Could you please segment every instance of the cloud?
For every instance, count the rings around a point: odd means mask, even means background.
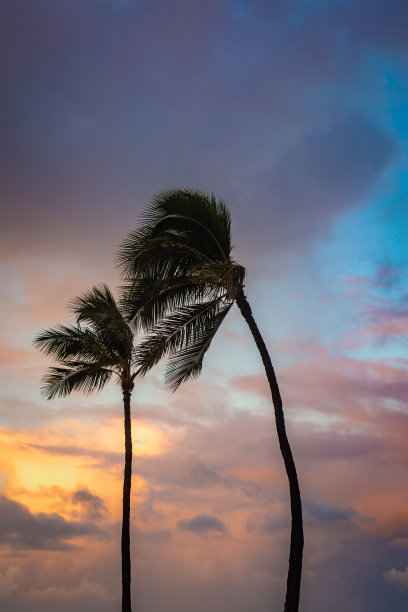
[[[400,538],[396,538],[390,542],[390,545],[395,547],[402,548],[408,548],[408,537],[402,537]]]
[[[71,491],[58,485],[48,486],[39,485],[37,490],[20,490],[19,494],[30,503],[35,500],[36,504],[40,504],[47,507],[48,510],[61,515],[69,515],[77,520],[79,516],[83,520],[99,522],[111,516],[103,498],[91,492],[87,487],[83,486]]]
[[[5,397],[0,399],[0,418],[1,426],[20,429],[29,427],[34,422],[36,426],[49,424],[55,417],[55,411],[49,405],[45,405],[35,401],[22,399],[18,397]],[[17,372],[14,369],[14,374]]]
[[[361,317],[365,325],[362,329],[357,332],[354,347],[358,341],[357,346],[366,345],[370,339],[379,344],[388,339],[398,339],[403,342],[407,342],[408,336],[408,310],[404,307],[393,306],[386,304],[380,306],[372,304],[367,306]]]
[[[320,493],[316,492],[311,493],[307,491],[303,495],[302,503],[303,513],[303,520],[306,532],[319,530],[323,533],[322,529],[326,529],[333,533],[337,529],[345,530],[354,529],[360,525],[372,524],[374,521],[370,517],[363,516],[351,507],[346,508],[338,505],[324,498]],[[248,533],[257,532],[271,535],[290,528],[290,507],[286,504],[279,503],[274,514],[262,514],[256,513],[250,516],[246,524],[246,529]]]
[[[11,203],[5,212],[10,230],[4,237],[4,255],[15,258],[24,235],[25,254],[53,253],[62,266],[67,253],[80,252],[94,266],[96,250],[104,263],[99,272],[109,269],[108,248],[112,253],[120,239],[136,222],[142,204],[159,188],[177,184],[189,184],[213,189],[228,199],[235,208],[236,228],[251,255],[250,239],[256,229],[258,246],[275,252],[286,245],[295,250],[329,224],[335,215],[359,203],[396,151],[391,135],[371,119],[372,113],[352,110],[362,104],[345,104],[337,89],[346,91],[346,99],[360,96],[383,100],[380,85],[358,78],[368,65],[361,49],[362,24],[352,11],[327,11],[322,4],[297,8],[306,26],[300,29],[292,22],[293,6],[259,3],[242,22],[231,18],[231,7],[224,3],[178,3],[170,9],[163,1],[149,7],[143,1],[113,12],[112,2],[71,3],[63,7],[46,0],[40,10],[27,5],[18,8],[8,1],[3,34],[9,53],[4,54],[3,77],[15,96],[5,97],[2,116],[8,117],[4,149],[5,176],[4,199]],[[393,11],[383,10],[396,26],[400,23],[393,3]],[[255,215],[249,215],[247,201],[256,202]],[[372,18],[372,10],[362,3],[362,10]],[[374,22],[382,23],[377,5]],[[189,28],[179,27],[188,16]],[[114,214],[113,200],[122,214]],[[342,42],[347,31],[348,45]],[[92,224],[92,236],[86,229]]]
[[[78,584],[70,586],[49,586],[32,590],[30,594],[30,600],[32,604],[40,607],[46,605],[48,610],[52,606],[60,608],[62,605],[64,610],[73,605],[78,606],[84,610],[97,610],[100,605],[108,602],[112,604],[116,599],[105,585],[98,582],[91,582],[88,577],[83,577]]]
[[[23,578],[21,570],[18,566],[10,566],[4,573],[0,573],[0,600],[9,596],[14,596],[18,592],[21,587],[22,579]]]
[[[110,467],[123,464],[123,455],[118,452],[86,448],[80,446],[68,445],[56,445],[58,446],[51,445],[30,443],[25,446],[35,449],[47,454],[54,455],[81,457],[90,457],[96,459],[97,463],[96,464],[97,467]]]
[[[2,495],[0,499],[0,541],[16,550],[64,550],[73,546],[67,541],[83,536],[89,536],[106,537],[106,533],[91,522],[68,521],[56,513],[48,514],[42,513],[32,514],[27,507]]]
[[[257,532],[271,535],[281,531],[290,529],[290,510],[285,506],[282,511],[278,511],[273,515],[260,516],[256,514],[251,516],[247,521],[246,526],[246,531],[249,533]]]
[[[402,591],[408,591],[408,567],[406,567],[405,571],[400,571],[393,568],[390,570],[383,572],[384,580],[389,583],[397,585]]]
[[[183,486],[197,488],[206,488],[215,486],[220,484],[220,478],[214,471],[210,469],[197,459],[196,455],[190,455],[187,466],[188,476],[180,478],[180,484]]]
[[[392,400],[403,406],[406,400],[405,363],[368,360],[359,359],[334,351],[330,352],[323,346],[312,340],[301,347],[292,346],[292,351],[297,347],[298,354],[296,362],[280,368],[279,381],[285,406],[303,411],[310,409],[326,413],[347,412],[347,406],[352,405],[354,410],[357,401],[363,409],[365,401],[369,400],[377,405],[384,405],[384,400]],[[230,382],[241,390],[269,399],[270,392],[263,375],[255,375],[233,377]]]
[[[296,434],[296,448],[298,453],[304,458],[315,460],[335,461],[341,459],[350,459],[368,456],[373,456],[386,447],[386,441],[379,436],[374,436],[370,433],[345,432],[339,433],[335,431],[315,431],[310,427],[304,427]]]
[[[215,517],[207,515],[206,513],[195,516],[190,519],[179,520],[178,523],[179,528],[185,530],[190,531],[198,535],[204,536],[211,532],[223,534],[227,533],[227,527],[223,522]]]
[[[188,475],[180,478],[179,483],[182,487],[204,489],[215,487],[220,487],[230,491],[238,489],[248,498],[255,498],[259,500],[266,498],[268,495],[264,488],[258,483],[251,481],[241,479],[231,474],[222,476],[216,473],[214,470],[210,469],[193,454],[188,458],[187,467]]]
[[[391,289],[398,284],[401,278],[402,270],[396,266],[389,262],[378,267],[375,273],[374,279],[375,283],[386,290]]]
[[[101,497],[93,494],[86,488],[82,488],[76,490],[72,495],[72,502],[75,504],[79,504],[84,510],[89,519],[98,521],[104,519],[109,513],[104,501]]]
[[[273,194],[273,202],[264,205],[264,222],[256,236],[267,239],[266,230],[273,227],[274,245],[281,247],[283,242],[288,241],[299,244],[305,236],[309,238],[326,230],[330,221],[338,214],[356,205],[373,185],[379,174],[391,160],[395,153],[395,146],[391,138],[378,127],[363,117],[343,109],[339,116],[327,119],[325,125],[303,136],[268,168],[265,168],[263,177],[264,189]],[[291,211],[290,224],[286,220],[286,212]]]
[[[351,523],[358,515],[354,509],[350,508],[345,508],[338,506],[327,500],[315,495],[313,498],[306,499],[303,505],[306,514],[319,523],[331,523],[344,524]]]

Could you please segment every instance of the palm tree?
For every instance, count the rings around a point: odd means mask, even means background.
[[[131,612],[131,595],[130,591],[131,577],[130,548],[130,504],[132,460],[131,413],[130,404],[136,373],[134,369],[135,363],[134,335],[108,287],[104,285],[100,288],[95,287],[90,291],[74,299],[71,304],[71,309],[76,316],[77,326],[68,326],[60,325],[55,328],[45,329],[34,339],[34,345],[44,353],[55,358],[62,367],[50,367],[43,380],[42,393],[48,399],[60,396],[68,396],[72,391],[76,390],[88,393],[101,390],[114,374],[121,386],[123,395],[125,440],[125,461],[123,491],[123,514],[121,544],[122,568],[122,612]]]
[[[202,368],[203,358],[218,328],[235,301],[248,325],[260,354],[269,384],[273,402],[278,439],[289,483],[292,522],[287,587],[284,612],[298,612],[303,550],[303,531],[301,498],[295,465],[286,432],[281,395],[269,354],[252,314],[251,308],[244,293],[245,269],[231,257],[230,213],[226,205],[212,195],[189,189],[177,189],[160,192],[153,200],[144,217],[142,226],[130,234],[119,250],[118,261],[125,284],[122,289],[123,307],[129,321],[134,321],[144,329],[152,332],[139,346],[137,361],[142,374],[164,356],[169,356],[165,379],[167,387],[174,391],[185,380],[198,376]]]

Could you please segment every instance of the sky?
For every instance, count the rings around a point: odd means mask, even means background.
[[[296,463],[304,508],[305,546],[300,612],[405,612],[408,604],[408,509],[406,486],[408,415],[408,170],[408,72],[407,3],[403,0],[35,0],[3,0],[0,26],[1,100],[0,190],[2,207],[0,309],[0,607],[8,612],[112,612],[120,607],[120,542],[124,439],[120,389],[112,383],[100,394],[47,401],[40,394],[41,378],[51,361],[33,350],[32,340],[41,328],[73,322],[66,306],[73,297],[105,281],[115,292],[120,283],[114,257],[155,192],[172,187],[191,187],[213,192],[230,204],[235,258],[247,268],[246,294],[272,357],[283,398],[288,433]],[[283,609],[289,545],[288,487],[278,446],[271,403],[260,359],[237,308],[233,307],[207,354],[201,377],[170,394],[163,389],[163,368],[159,365],[135,385],[132,408],[134,452],[131,527],[133,604],[136,612],[182,611],[263,612]]]

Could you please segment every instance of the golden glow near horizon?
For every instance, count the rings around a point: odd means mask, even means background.
[[[74,509],[66,492],[72,492],[80,488],[86,488],[103,499],[112,515],[119,517],[121,510],[121,488],[123,484],[124,441],[123,422],[121,418],[115,418],[101,424],[80,422],[68,419],[62,419],[55,428],[43,428],[32,431],[0,429],[0,471],[4,476],[4,493],[28,507],[32,513],[59,511],[66,519]],[[133,457],[160,454],[169,444],[161,430],[154,425],[133,420]],[[145,488],[144,480],[134,473],[132,487],[133,494],[142,496]]]

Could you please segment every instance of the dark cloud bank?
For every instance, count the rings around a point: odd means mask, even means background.
[[[68,521],[57,513],[48,514],[44,513],[32,514],[27,507],[2,495],[0,499],[0,541],[14,550],[64,550],[72,547],[71,540],[84,536],[106,537],[106,532],[92,522],[82,521]],[[84,491],[78,491],[76,497],[83,498]],[[92,502],[95,507],[95,496],[92,496]]]

